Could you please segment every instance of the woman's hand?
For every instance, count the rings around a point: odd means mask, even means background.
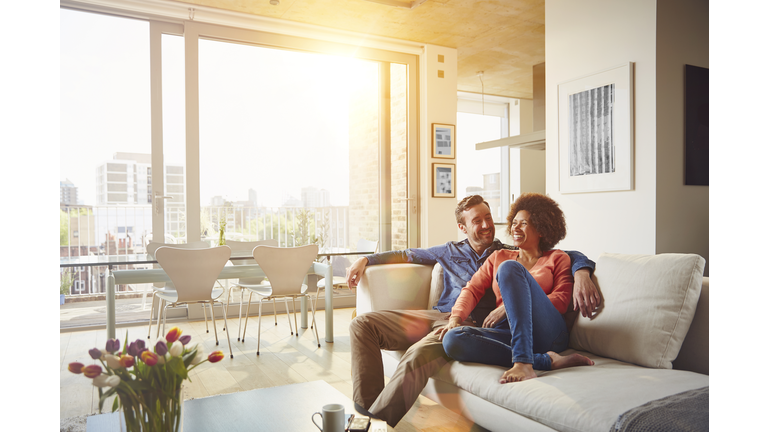
[[[485,319],[482,325],[483,328],[491,328],[495,326],[499,322],[506,317],[506,313],[504,305],[502,305],[493,310],[489,314]]]
[[[436,333],[439,337],[439,340],[442,341],[445,334],[451,329],[459,326],[462,322],[460,317],[452,315],[449,319],[448,323],[444,326],[437,329]]]

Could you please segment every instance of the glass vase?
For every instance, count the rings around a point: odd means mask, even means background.
[[[183,396],[180,388],[167,394],[161,391],[148,391],[137,394],[120,394],[121,414],[121,432],[181,432],[183,428]]]

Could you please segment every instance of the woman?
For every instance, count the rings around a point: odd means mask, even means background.
[[[594,364],[591,360],[579,354],[561,356],[557,353],[568,347],[568,332],[563,316],[571,300],[573,284],[569,257],[564,251],[552,249],[566,234],[566,225],[562,211],[554,200],[541,194],[524,193],[515,201],[507,218],[507,230],[518,250],[500,250],[493,253],[463,289],[452,310],[448,325],[438,330],[447,354],[455,360],[498,365],[511,368],[501,376],[500,383],[516,382],[537,377],[535,370],[551,370],[574,366]],[[481,328],[460,326],[489,287],[495,292],[497,308],[488,315]]]

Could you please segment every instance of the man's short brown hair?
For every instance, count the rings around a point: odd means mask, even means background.
[[[459,202],[455,211],[455,215],[457,223],[460,224],[465,225],[463,212],[470,208],[482,203],[486,205],[490,210],[490,205],[486,202],[482,196],[478,195],[471,195],[464,198]]]

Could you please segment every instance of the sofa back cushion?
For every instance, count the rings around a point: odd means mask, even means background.
[[[687,254],[634,255],[602,254],[598,260],[594,276],[603,299],[601,308],[591,319],[578,316],[571,331],[570,344],[572,348],[627,362],[649,367],[671,369],[692,321],[700,294],[705,260],[697,255]]]

